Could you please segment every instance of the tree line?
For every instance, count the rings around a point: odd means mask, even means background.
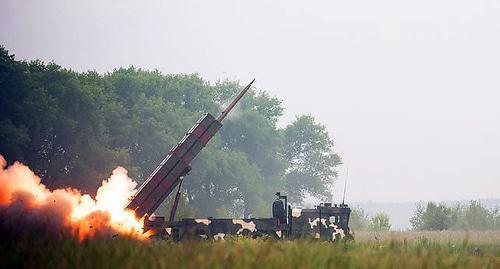
[[[493,209],[489,209],[479,202],[474,200],[464,204],[458,203],[454,206],[449,206],[443,203],[428,202],[426,205],[419,204],[413,216],[410,220],[413,230],[491,230],[500,229],[500,209],[497,207]]]
[[[473,200],[467,203],[457,203],[452,206],[443,203],[429,202],[425,205],[420,203],[417,207],[410,220],[411,230],[422,231],[462,230],[496,230],[500,229],[500,209],[498,206],[494,208],[488,208],[479,201]],[[353,231],[387,231],[391,229],[390,219],[388,215],[384,213],[377,213],[370,217],[361,207],[354,207],[351,212],[350,219],[350,226]]]
[[[103,75],[94,71],[78,72],[64,68],[54,63],[45,63],[39,60],[19,61],[0,45],[0,153],[10,162],[18,160],[30,166],[48,187],[74,187],[91,194],[117,165],[125,167],[136,181],[142,182],[198,118],[208,112],[216,116],[241,87],[237,81],[220,81],[211,84],[196,74],[165,75],[156,70],[145,70],[133,67],[120,68]],[[256,92],[251,91],[238,105],[236,112],[225,122],[224,126],[192,164],[193,169],[185,182],[181,214],[205,216],[266,216],[270,214],[270,204],[276,191],[286,192],[293,203],[301,203],[306,194],[331,200],[330,190],[336,176],[336,168],[342,161],[333,148],[333,140],[325,128],[310,115],[300,115],[292,122],[281,129],[277,124],[284,111],[281,100],[264,91]],[[159,213],[167,214],[168,206],[162,206]]]

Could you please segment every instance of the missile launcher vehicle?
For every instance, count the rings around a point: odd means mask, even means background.
[[[181,192],[182,182],[191,169],[190,163],[222,126],[222,122],[237,103],[252,86],[254,80],[245,86],[242,90],[217,119],[208,113],[201,117],[195,124],[175,146],[171,148],[166,157],[143,183],[127,205],[127,209],[134,211],[138,218],[144,218],[144,231],[160,238],[170,238],[174,240],[193,239],[223,239],[229,235],[236,235],[249,236],[254,238],[264,236],[280,239],[295,239],[305,237],[312,237],[327,240],[336,240],[350,235],[349,224],[350,209],[346,204],[337,205],[329,203],[323,203],[312,209],[301,209],[293,208],[287,204],[287,197],[278,192],[272,206],[272,218],[249,218],[245,219],[213,218],[200,219],[190,218],[175,220],[175,215]],[[169,218],[153,215],[155,211],[166,198],[173,192],[178,187]]]

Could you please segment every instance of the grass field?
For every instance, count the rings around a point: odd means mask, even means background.
[[[440,243],[446,243],[450,242],[455,243],[462,243],[465,239],[468,243],[481,244],[500,244],[500,231],[393,231],[389,232],[359,232],[355,233],[356,241],[369,242],[387,242],[393,240],[403,241],[405,240],[409,241],[422,240],[422,239]]]
[[[450,232],[438,233],[424,233],[402,232],[378,234],[375,240],[372,234],[358,234],[356,242],[346,242],[332,243],[306,240],[296,241],[281,241],[234,238],[221,242],[193,242],[175,243],[168,241],[155,241],[139,242],[125,238],[110,238],[89,240],[82,242],[69,238],[55,241],[40,238],[9,241],[1,241],[0,267],[7,268],[179,268],[391,268],[500,268],[500,232],[477,232],[484,236],[479,239],[472,239],[476,232],[457,234],[450,240],[446,240]]]

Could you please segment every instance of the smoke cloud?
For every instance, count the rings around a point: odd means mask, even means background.
[[[81,240],[99,235],[110,235],[119,234],[141,239],[145,237],[142,230],[143,222],[137,219],[133,212],[124,209],[130,198],[136,191],[137,183],[128,177],[126,168],[120,167],[114,169],[110,178],[103,181],[97,192],[95,199],[87,194],[82,194],[77,190],[72,188],[49,190],[41,183],[41,179],[28,167],[18,161],[7,167],[7,160],[0,154],[0,235],[4,238],[15,238],[25,234],[56,237],[68,234],[76,236]]]

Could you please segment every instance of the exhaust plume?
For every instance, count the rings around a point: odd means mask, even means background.
[[[81,240],[99,235],[114,235],[119,234],[141,239],[145,238],[142,228],[143,220],[136,219],[133,212],[125,209],[130,197],[135,193],[137,184],[127,174],[127,170],[121,166],[114,169],[110,178],[103,181],[97,192],[95,199],[87,194],[82,194],[77,190],[72,188],[49,190],[41,183],[41,179],[25,165],[17,161],[12,165],[7,167],[7,163],[4,157],[0,153],[0,233],[13,237],[20,236],[24,231],[39,235],[59,236],[68,232],[77,237]]]

